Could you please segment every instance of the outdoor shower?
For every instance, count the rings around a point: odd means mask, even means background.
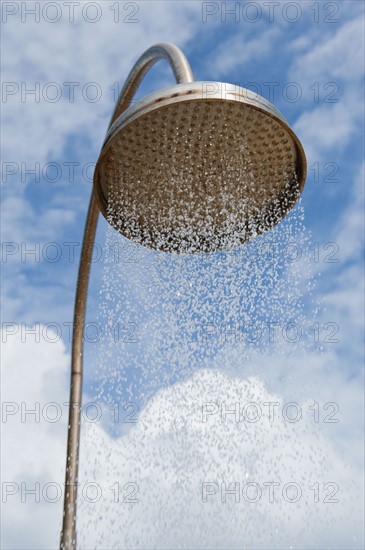
[[[90,266],[99,210],[113,227],[129,239],[146,246],[172,253],[201,253],[228,250],[267,231],[280,221],[297,201],[304,186],[306,174],[306,158],[300,142],[278,110],[262,97],[238,86],[215,82],[196,82],[184,54],[174,44],[162,43],[151,47],[138,60],[128,77],[117,102],[95,170],[93,187],[86,224],[75,301],[66,478],[61,549],[76,549],[76,512],[81,403],[82,395],[83,337]],[[177,84],[153,93],[130,106],[131,101],[146,72],[158,59],[167,59],[174,73]]]

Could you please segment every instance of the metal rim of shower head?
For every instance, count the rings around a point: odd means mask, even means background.
[[[167,87],[144,97],[121,114],[111,126],[106,136],[94,173],[94,189],[100,210],[112,226],[129,239],[152,248],[172,252],[213,252],[239,245],[269,230],[281,220],[296,203],[303,189],[306,176],[306,157],[300,141],[276,107],[262,97],[244,88],[223,83],[194,81]],[[174,183],[175,164],[184,162],[185,153],[177,150],[168,158],[161,158],[161,152],[153,146],[153,138],[162,149],[179,133],[179,126],[161,138],[161,128],[165,128],[163,120],[167,118],[171,124],[185,116],[188,120],[182,124],[182,130],[187,136],[193,113],[198,111],[200,122],[194,133],[198,134],[204,124],[204,117],[214,124],[219,118],[221,125],[231,126],[221,137],[221,141],[236,139],[233,151],[223,145],[223,153],[232,155],[231,162],[243,179],[250,167],[246,160],[250,155],[254,158],[253,179],[259,179],[259,171],[265,181],[259,185],[252,181],[245,187],[237,174],[222,193],[214,182],[219,176],[216,165],[217,156],[213,150],[207,169],[210,176],[210,186],[216,188],[201,190],[203,183],[197,175],[193,175],[189,165],[185,166],[185,180],[194,180],[186,194],[173,187],[181,184],[178,172]],[[196,137],[194,146],[205,163],[209,122],[202,138]],[[224,217],[221,213],[224,191],[233,197]],[[164,189],[160,189],[156,176],[157,172],[164,181]],[[283,184],[283,169],[293,172]],[[181,193],[180,207],[176,209],[176,193]],[[174,219],[187,217],[178,228]],[[245,148],[245,138],[248,143],[245,154],[237,152],[239,148]],[[205,193],[209,196],[211,206],[204,205]],[[183,135],[178,145],[186,146]],[[160,161],[165,168],[165,174],[160,168]],[[114,201],[119,204],[116,208],[110,204]],[[217,139],[218,130],[212,139]],[[156,127],[160,134],[156,136]]]

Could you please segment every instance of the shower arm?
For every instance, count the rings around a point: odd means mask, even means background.
[[[94,190],[92,189],[85,227],[78,276],[74,309],[71,366],[71,374],[69,412],[67,450],[64,498],[63,521],[60,550],[76,550],[76,522],[79,455],[81,408],[82,396],[83,354],[83,338],[90,268],[99,212],[99,208],[95,196]],[[171,43],[161,43],[153,46],[144,52],[137,61],[129,74],[120,94],[109,124],[108,130],[119,116],[127,109],[142,79],[152,66],[160,59],[165,59],[169,64],[174,74],[177,83],[184,83],[193,82],[194,78],[189,63],[181,50]]]

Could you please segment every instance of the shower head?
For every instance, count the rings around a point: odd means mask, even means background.
[[[262,97],[242,87],[215,82],[189,82],[174,85],[147,96],[125,110],[110,127],[95,169],[94,189],[100,210],[112,226],[129,239],[152,248],[169,252],[194,253],[226,250],[239,245],[267,231],[280,221],[296,203],[304,186],[306,174],[306,159],[301,143],[277,109]]]

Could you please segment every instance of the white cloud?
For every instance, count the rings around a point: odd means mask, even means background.
[[[360,119],[358,110],[359,102],[359,98],[358,94],[349,92],[347,95],[343,95],[340,101],[334,104],[322,104],[309,111],[303,112],[294,124],[294,129],[300,138],[306,153],[307,161],[309,166],[316,162],[326,161],[335,162],[343,155],[352,139],[355,137],[360,138],[360,134],[361,130],[358,123]]]
[[[363,101],[364,35],[362,22],[360,17],[355,17],[330,31],[330,29],[313,44],[308,42],[305,52],[297,56],[288,71],[289,80],[300,83],[301,87],[307,92],[307,97],[311,98],[312,106],[311,110],[303,111],[294,126],[303,144],[309,164],[326,159],[334,162],[340,158],[352,140],[360,138],[363,113]]]
[[[198,372],[185,382],[159,392],[140,415],[139,424],[124,438],[114,441],[94,427],[85,432],[81,484],[100,483],[102,496],[98,503],[89,504],[81,498],[79,537],[80,548],[250,548],[282,548],[291,546],[304,548],[333,547],[340,548],[361,547],[361,511],[353,503],[358,497],[361,467],[352,469],[344,463],[329,440],[322,436],[317,425],[307,419],[294,424],[282,419],[283,401],[278,395],[269,394],[262,383],[256,378],[243,380],[207,370]],[[224,424],[221,413],[223,403],[231,410],[237,402],[241,411],[247,403],[257,402],[263,411],[262,420],[255,423],[236,421],[234,415],[228,415]],[[313,503],[313,492],[309,487],[318,482],[321,489],[328,480],[340,486],[338,504]],[[288,504],[282,497],[283,486],[290,482],[297,482],[304,494],[297,504]],[[257,482],[263,490],[262,497],[257,504],[247,503],[242,496],[243,486],[249,482]],[[242,494],[237,504],[233,495],[227,495],[227,503],[221,503],[222,481],[230,488],[236,481]],[[119,484],[121,499],[136,489],[138,504],[114,503],[114,488]],[[265,482],[280,483],[276,503],[270,503]],[[202,486],[203,482],[212,482],[218,493],[202,502]],[[278,415],[271,425],[263,402],[277,402]],[[202,422],[202,404],[218,403],[218,411]]]
[[[365,165],[362,164],[355,175],[354,180],[349,191],[349,200],[336,226],[334,233],[335,240],[339,245],[341,249],[341,260],[345,261],[361,259],[363,249],[364,235],[363,231],[364,221],[364,189]]]
[[[335,27],[325,26],[325,33],[320,35],[314,44],[310,42],[304,43],[307,47],[307,51],[303,55],[299,55],[295,60],[290,70],[290,76],[292,80],[304,83],[313,83],[317,81],[324,83],[331,81],[341,79],[349,81],[352,86],[354,85],[354,80],[358,81],[363,74],[364,68],[364,31],[361,17],[355,17],[341,25]],[[298,45],[298,39],[294,42]]]
[[[47,483],[55,483],[62,489],[64,481],[65,453],[65,445],[67,429],[67,407],[62,404],[68,401],[68,383],[69,359],[62,341],[51,343],[44,340],[36,343],[35,336],[19,332],[14,336],[7,336],[7,343],[2,345],[2,519],[2,547],[35,549],[57,547],[57,541],[60,530],[62,510],[62,499],[55,503],[48,503],[46,499],[52,499],[58,493],[49,485],[49,492],[44,499],[41,492]],[[40,500],[35,503],[36,495],[26,495],[26,489],[36,489],[36,483],[39,484]],[[6,496],[6,491],[16,490],[16,494]],[[56,422],[47,421],[57,418],[61,412],[60,420]],[[53,339],[56,335],[49,331],[49,340]],[[35,416],[28,412],[33,409],[37,411]],[[2,343],[6,339],[2,330]]]
[[[54,208],[50,207],[41,213],[36,212],[31,201],[25,200],[20,193],[20,196],[13,195],[9,195],[4,198],[2,202],[3,215],[2,220],[2,238],[3,242],[16,243],[20,246],[21,243],[28,244],[31,248],[31,243],[40,243],[44,244],[53,240],[57,240],[59,234],[65,225],[75,222],[76,212],[71,209],[63,208]],[[7,262],[12,261],[13,257],[9,254],[6,258]]]
[[[271,28],[262,31],[258,37],[248,39],[246,35],[242,32],[242,27],[239,31],[220,43],[218,47],[213,50],[211,58],[211,72],[218,77],[229,74],[234,69],[240,77],[235,82],[242,86],[243,85],[242,78],[239,71],[249,62],[256,61],[263,61],[273,46],[280,34],[279,28]]]

